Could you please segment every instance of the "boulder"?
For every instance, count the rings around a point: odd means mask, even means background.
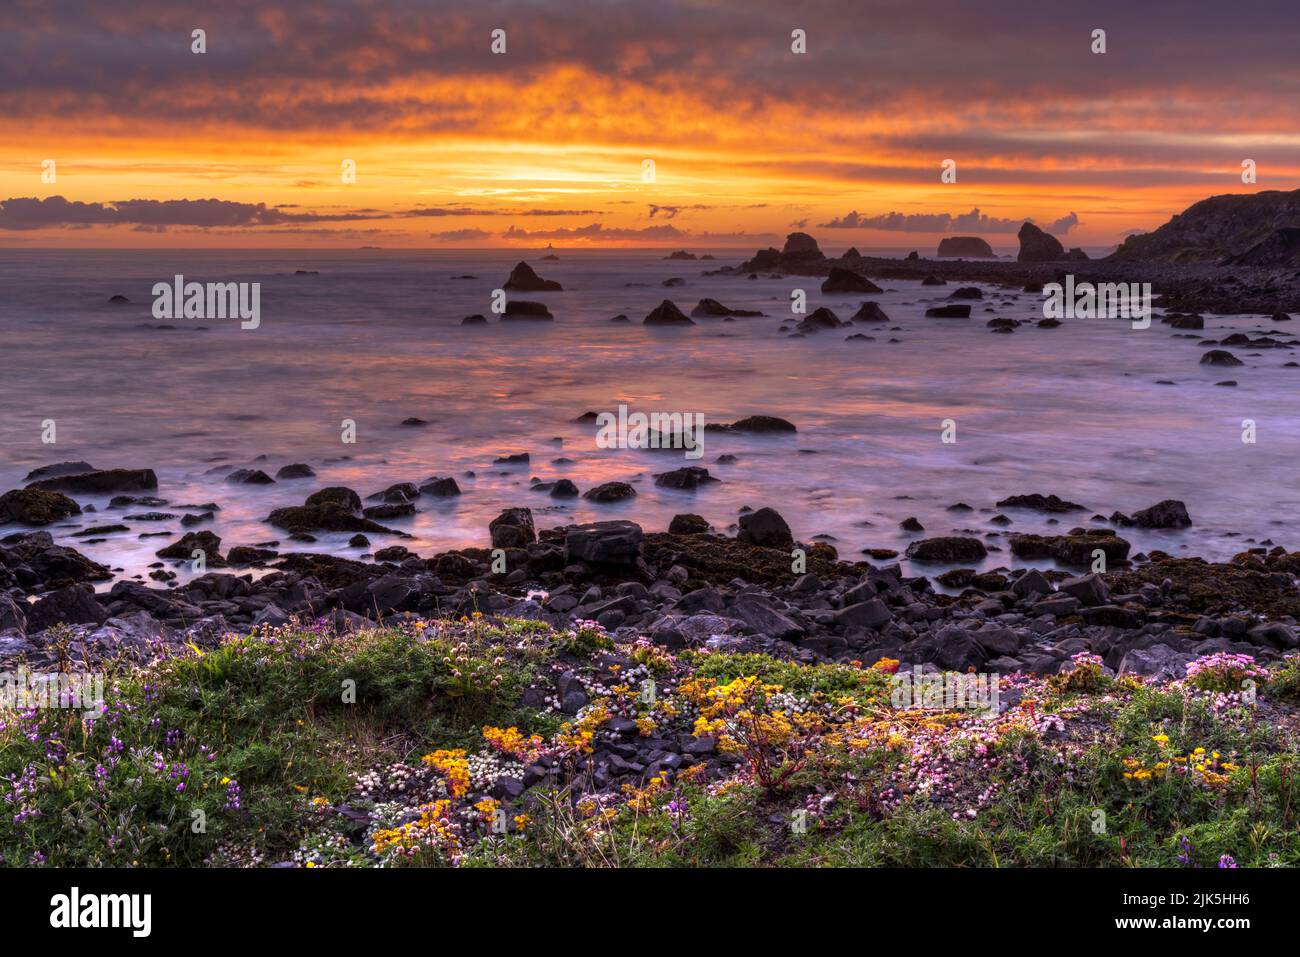
[[[699,466],[688,466],[662,473],[655,474],[655,485],[661,487],[693,491],[703,485],[720,481],[711,476],[707,469]]]
[[[614,481],[601,484],[588,490],[582,497],[598,503],[611,503],[633,497],[637,494],[634,488],[627,483]]]
[[[980,237],[946,237],[940,240],[937,251],[937,257],[982,258],[995,258],[995,254],[990,245]]]
[[[675,514],[668,527],[668,533],[682,535],[707,533],[710,529],[709,523],[701,516],[691,513]]]
[[[489,523],[492,548],[523,548],[537,540],[531,510],[527,508],[511,508],[505,510]]]
[[[1104,580],[1100,575],[1094,573],[1078,577],[1071,578],[1061,582],[1059,586],[1060,592],[1078,599],[1083,606],[1097,606],[1106,604],[1109,599],[1109,590]]]
[[[1241,366],[1245,364],[1231,353],[1225,350],[1212,349],[1203,354],[1200,360],[1200,364],[1204,364],[1222,366]]]
[[[831,309],[824,307],[820,307],[800,321],[796,327],[796,331],[804,334],[843,327],[850,324],[840,319]]]
[[[71,585],[45,594],[27,611],[27,633],[35,634],[57,624],[101,624],[108,619],[108,612],[95,597],[90,586]]]
[[[881,288],[869,279],[854,271],[840,267],[832,267],[828,277],[821,286],[821,291],[826,294],[845,293],[855,293],[870,294],[884,292]]]
[[[347,487],[335,486],[321,489],[308,496],[305,502],[305,506],[314,506],[326,504],[336,504],[350,511],[360,511],[362,504],[359,494]]]
[[[433,497],[448,497],[461,495],[461,490],[453,477],[432,477],[424,484],[419,487],[419,493]]]
[[[315,477],[316,473],[310,466],[304,463],[297,463],[284,466],[279,469],[275,475],[276,480],[295,479]]]
[[[29,487],[52,491],[59,491],[89,494],[100,494],[114,492],[156,490],[158,486],[156,475],[152,469],[111,469],[85,472],[42,479],[33,483]]]
[[[643,325],[694,325],[693,320],[683,314],[671,300],[664,300],[644,318]]]
[[[1065,258],[1065,249],[1057,239],[1031,223],[1025,221],[1018,234],[1020,245],[1017,262],[1048,262],[1059,261]]]
[[[775,509],[764,507],[740,517],[737,541],[762,547],[784,549],[793,547],[794,541],[790,528],[782,516]]]
[[[643,532],[640,526],[630,521],[615,520],[590,523],[571,527],[566,530],[564,544],[566,562],[571,563],[582,561],[597,564],[635,565],[641,556]]]
[[[506,291],[517,292],[533,292],[562,291],[562,286],[559,282],[543,279],[525,262],[521,261],[513,269],[508,279],[502,288]]]
[[[0,524],[13,522],[33,526],[43,526],[81,513],[81,509],[75,501],[58,492],[29,487],[24,489],[15,489],[0,495]]]
[[[979,561],[987,556],[987,549],[979,539],[959,536],[949,536],[924,539],[911,543],[905,553],[907,558],[917,562],[950,564]]]
[[[213,531],[202,531],[186,533],[181,539],[155,553],[160,558],[192,560],[194,551],[198,550],[204,553],[207,565],[214,567],[224,566],[226,562],[219,552],[221,540]]]
[[[29,472],[24,479],[24,483],[30,483],[42,479],[96,471],[90,463],[83,461],[68,461],[40,467]]]
[[[892,321],[876,302],[863,302],[858,310],[851,316],[849,321],[853,323],[867,323],[888,322]]]
[[[1148,508],[1133,513],[1131,519],[1133,524],[1140,528],[1163,529],[1184,528],[1191,525],[1192,521],[1184,503],[1180,501],[1169,499],[1160,502]]]
[[[502,317],[502,321],[553,321],[554,318],[544,303],[524,300],[510,300],[506,304]]]

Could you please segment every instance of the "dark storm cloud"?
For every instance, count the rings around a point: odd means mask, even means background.
[[[351,212],[334,214],[292,213],[262,204],[254,204],[212,199],[188,200],[161,200],[138,199],[99,203],[69,201],[60,195],[44,198],[12,198],[0,201],[0,229],[21,230],[49,227],[75,227],[127,225],[149,227],[185,226],[205,227],[246,227],[352,221],[366,219],[385,218],[384,214],[375,214]]]
[[[1011,100],[1050,111],[1055,104],[1120,102],[1147,96],[1157,108],[1165,95],[1204,91],[1208,108],[1188,123],[1238,125],[1300,95],[1300,18],[1293,0],[1186,0],[1172,5],[1106,0],[1078,6],[1014,0],[994,4],[906,0],[851,4],[818,0],[795,7],[781,0],[756,0],[740,5],[664,0],[653,5],[612,0],[484,0],[473,5],[394,0],[269,4],[259,0],[230,0],[210,5],[143,0],[126,5],[80,0],[58,3],[17,0],[0,9],[0,107],[13,118],[91,115],[233,121],[256,126],[372,129],[392,124],[438,131],[473,127],[484,118],[453,103],[440,110],[404,90],[436,78],[527,80],[557,66],[575,65],[616,82],[688,91],[710,105],[746,114],[775,101],[843,111],[922,110],[927,102],[971,111],[969,126],[977,127],[980,113]],[[1108,30],[1108,52],[1098,57],[1088,50],[1089,33],[1096,26]],[[490,30],[507,29],[508,53],[499,57],[489,53]],[[207,55],[190,53],[190,31],[199,26],[207,31]],[[790,31],[807,30],[808,54],[790,53]]]
[[[873,229],[897,232],[965,232],[1016,233],[1027,219],[990,217],[976,208],[967,213],[957,214],[942,213],[908,214],[893,212],[876,215],[861,215],[855,210],[824,223],[818,224],[820,228],[839,229]],[[1072,212],[1044,227],[1048,232],[1064,234],[1079,223],[1077,215]]]

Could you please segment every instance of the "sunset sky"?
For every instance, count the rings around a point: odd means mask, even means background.
[[[1214,194],[1300,187],[1300,7],[1295,2],[1049,3],[1044,0],[712,3],[701,0],[432,3],[374,0],[351,2],[9,2],[0,7],[0,247],[257,246],[659,246],[697,250],[776,245],[793,229],[809,231],[831,252],[851,245],[932,249],[943,235],[979,235],[1007,249],[1025,218],[1055,232],[1067,246],[1105,246],[1160,224],[1193,201]],[[1241,162],[1258,163],[1258,185],[1241,183]],[[957,183],[939,181],[944,159],[957,161]],[[190,52],[195,28],[206,30],[206,54]],[[1091,32],[1105,29],[1107,53],[1093,54]],[[807,53],[791,52],[794,29],[806,30]],[[495,29],[506,31],[506,53],[490,50]],[[340,181],[348,159],[356,162],[356,183]],[[41,181],[46,159],[55,160],[56,182]],[[654,182],[643,182],[643,161],[654,161]]]

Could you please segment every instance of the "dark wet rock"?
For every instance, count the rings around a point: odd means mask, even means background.
[[[1011,591],[1019,597],[1028,597],[1032,595],[1050,595],[1054,592],[1050,582],[1038,569],[1029,569],[1012,583]]]
[[[1182,501],[1167,499],[1150,507],[1133,513],[1132,523],[1139,527],[1157,529],[1185,528],[1191,525],[1192,521],[1185,505]]]
[[[418,498],[421,493],[420,489],[412,482],[403,482],[391,485],[382,491],[368,496],[366,501],[378,501],[388,504],[405,504],[413,501]]]
[[[661,487],[693,491],[704,485],[718,482],[719,480],[711,476],[707,469],[699,466],[688,466],[662,473],[657,473],[654,477],[656,485]]]
[[[949,299],[958,299],[983,300],[983,293],[980,287],[961,287],[957,289],[949,295]]]
[[[775,607],[769,598],[755,593],[748,593],[739,597],[727,611],[742,621],[757,634],[785,641],[796,641],[804,635],[806,629],[781,610]]]
[[[362,513],[365,518],[377,520],[389,520],[413,516],[416,512],[415,506],[410,502],[404,503],[390,503],[367,507],[363,508]]]
[[[921,285],[926,286],[939,286],[947,284],[946,280],[942,279],[931,274],[924,277],[921,281]]]
[[[73,536],[81,538],[106,535],[122,532],[129,531],[129,527],[121,524],[113,524],[111,525],[104,525],[85,528],[73,533]]]
[[[348,546],[354,548],[366,548],[370,546],[370,541],[365,535],[357,533],[350,538],[348,542]]]
[[[672,534],[688,535],[693,534],[702,534],[710,531],[710,525],[703,517],[692,513],[682,513],[674,516],[670,522],[668,532]]]
[[[1065,250],[1060,241],[1028,221],[1022,225],[1018,235],[1020,246],[1017,258],[1018,262],[1050,262],[1064,260]]]
[[[1108,564],[1126,560],[1131,547],[1129,542],[1106,530],[1094,529],[1077,529],[1065,536],[1047,536],[1027,534],[1011,534],[1010,539],[1011,552],[1018,557],[1032,559],[1054,559],[1065,565],[1076,567],[1092,565],[1094,550],[1102,551]]]
[[[421,494],[433,497],[447,497],[461,495],[461,490],[453,477],[434,477],[418,488]]]
[[[502,288],[506,291],[517,292],[535,292],[562,291],[562,286],[559,282],[543,279],[525,262],[520,261],[513,269],[508,279]]]
[[[906,558],[916,562],[953,564],[957,563],[979,561],[987,556],[987,550],[984,544],[978,539],[960,536],[948,536],[924,539],[911,543],[906,550]]]
[[[331,486],[319,490],[309,495],[305,501],[305,506],[315,506],[327,504],[335,504],[351,511],[359,511],[362,507],[362,502],[359,494],[350,488],[339,486]]]
[[[643,325],[694,325],[693,320],[683,314],[671,300],[664,300],[644,318]]]
[[[310,466],[304,463],[296,463],[281,467],[277,472],[275,478],[279,480],[307,478],[313,477],[317,474]]]
[[[221,538],[212,532],[204,529],[204,531],[186,533],[181,539],[155,553],[157,557],[168,559],[192,560],[194,550],[203,552],[207,565],[217,567],[225,564],[225,560],[219,553]]]
[[[568,479],[560,479],[552,483],[549,492],[550,496],[554,498],[574,498],[578,497],[580,493],[578,488],[575,483]]]
[[[677,250],[664,257],[665,260],[684,261],[693,261],[697,259],[696,255],[684,250]]]
[[[1058,587],[1060,592],[1075,598],[1084,606],[1097,606],[1106,604],[1109,600],[1109,590],[1103,578],[1096,573],[1063,580]]]
[[[486,324],[488,320],[483,314],[473,314],[464,317],[461,321],[460,325],[469,325]]]
[[[37,531],[12,534],[0,540],[0,584],[5,587],[16,586],[28,592],[74,583],[105,580],[112,577],[111,571],[68,547],[56,545],[48,532]]]
[[[1196,656],[1186,652],[1182,652],[1163,644],[1154,644],[1144,648],[1135,648],[1125,652],[1116,671],[1120,676],[1129,675],[1153,679],[1176,680],[1186,677],[1186,667]]]
[[[1064,500],[1053,494],[1045,496],[1040,493],[1011,496],[1000,500],[996,504],[998,508],[1017,508],[1052,513],[1063,513],[1086,510],[1084,506]]]
[[[554,317],[544,303],[524,300],[510,300],[506,304],[502,317],[502,321],[553,321]]]
[[[795,425],[787,420],[775,416],[765,415],[753,415],[730,424],[710,423],[705,425],[705,432],[756,433],[793,433],[797,431]]]
[[[68,461],[40,467],[29,472],[24,479],[24,483],[29,483],[44,479],[96,471],[90,463],[83,461]]]
[[[755,317],[763,315],[761,312],[753,310],[735,309],[724,305],[716,300],[703,297],[691,311],[691,316],[712,317]]]
[[[752,273],[759,271],[817,275],[825,275],[829,268],[825,255],[821,252],[815,239],[806,233],[796,232],[788,235],[783,250],[772,248],[758,251],[755,256],[738,267],[738,271]]]
[[[1210,350],[1203,354],[1200,360],[1200,364],[1204,364],[1220,366],[1241,366],[1245,364],[1242,361],[1228,351],[1214,349],[1216,350]]]
[[[58,492],[29,487],[24,489],[15,489],[0,495],[0,524],[13,522],[33,526],[44,526],[82,513],[80,506],[70,498]]]
[[[804,334],[827,330],[841,328],[850,324],[842,320],[831,310],[825,307],[820,307],[808,315],[797,324],[796,331]]]
[[[502,465],[528,464],[530,461],[530,454],[526,452],[505,455],[495,458],[493,464]]]
[[[28,634],[35,634],[57,624],[101,624],[110,616],[101,603],[96,599],[91,588],[85,585],[72,585],[49,592],[42,597],[26,612]]]
[[[523,548],[536,541],[536,535],[531,510],[527,508],[511,508],[505,510],[489,524],[492,548]]]
[[[634,497],[636,493],[635,489],[627,483],[614,481],[601,484],[587,491],[583,497],[598,503],[611,503]]]
[[[359,499],[356,510],[333,501],[326,501],[315,504],[279,508],[272,511],[265,521],[269,524],[293,533],[304,533],[316,531],[331,532],[370,532],[392,534],[391,530],[369,519],[357,515],[360,505]]]
[[[158,486],[156,475],[152,469],[110,469],[51,477],[34,482],[28,487],[46,490],[90,494],[156,490]]]
[[[635,565],[642,554],[643,531],[640,526],[632,522],[615,520],[591,523],[569,527],[565,532],[564,544],[565,560],[570,564],[580,561],[601,565],[601,564]]]
[[[273,484],[275,480],[261,470],[249,469],[239,469],[226,476],[226,481],[237,484],[253,484],[258,485]]]
[[[226,557],[227,563],[232,566],[243,567],[267,562],[277,557],[279,553],[272,549],[262,548],[251,546],[234,546],[229,551]]]
[[[924,531],[924,527],[916,517],[909,517],[900,522],[899,528],[909,532],[919,532]]]
[[[892,620],[893,616],[887,605],[878,598],[872,598],[867,601],[849,605],[835,613],[833,620],[836,626],[842,628],[869,628],[878,629]]]
[[[740,517],[737,541],[762,547],[786,549],[792,547],[794,542],[791,530],[782,516],[775,509],[764,507]]]
[[[995,258],[995,254],[990,245],[980,237],[945,237],[940,240],[937,251],[937,256],[942,257],[965,258]]]
[[[189,527],[208,521],[212,521],[216,518],[214,512],[208,511],[200,513],[188,513],[183,515],[180,520],[182,526]]]
[[[840,267],[831,267],[828,277],[822,284],[821,291],[826,294],[851,293],[873,294],[884,292],[881,288],[869,279],[854,271]]]
[[[863,302],[858,310],[851,316],[849,321],[853,323],[891,322],[890,318],[876,302]]]
[[[953,304],[928,308],[925,313],[926,317],[939,318],[969,318],[971,310],[970,305],[957,305]]]

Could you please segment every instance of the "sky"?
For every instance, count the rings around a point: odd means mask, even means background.
[[[932,250],[943,235],[977,235],[1010,250],[1021,223],[1031,219],[1070,246],[1104,247],[1158,226],[1197,199],[1212,195],[1300,187],[1300,8],[1296,0],[1121,2],[858,0],[852,2],[533,0],[188,3],[156,0],[7,0],[0,8],[0,249],[51,247],[659,247],[699,251],[779,245],[789,231],[808,231],[832,254],[849,246]],[[1257,182],[1242,183],[1242,161],[1255,160]],[[955,183],[941,178],[947,160],[955,164]],[[1095,30],[1104,30],[1105,53],[1095,52]],[[504,31],[504,52],[494,52],[494,31]]]

